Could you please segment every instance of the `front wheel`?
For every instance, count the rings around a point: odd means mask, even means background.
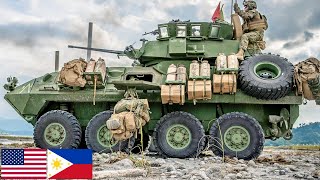
[[[248,160],[256,158],[260,155],[263,149],[264,143],[264,136],[263,131],[259,123],[252,117],[244,113],[237,112],[233,112],[221,116],[215,121],[210,130],[210,140],[211,148],[216,155],[221,156],[238,157],[236,158]]]
[[[40,117],[35,126],[34,131],[34,137],[35,145],[40,148],[49,149],[49,148],[54,149],[61,149],[59,148],[67,149],[78,148],[79,144],[80,144],[82,131],[80,125],[75,116],[68,112],[60,110],[53,110],[46,113]]]
[[[133,145],[135,141],[133,137],[128,140],[122,141],[118,141],[113,138],[112,139],[112,135],[111,131],[107,128],[106,121],[111,117],[112,113],[112,111],[105,111],[98,114],[91,119],[87,126],[85,133],[85,140],[88,148],[93,150],[95,152],[99,152],[108,153],[116,151],[128,151]]]

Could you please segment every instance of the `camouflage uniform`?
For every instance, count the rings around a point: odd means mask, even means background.
[[[239,16],[243,18],[244,21],[243,28],[244,33],[241,38],[239,48],[244,50],[245,52],[247,49],[250,41],[252,44],[258,41],[262,41],[264,36],[264,31],[263,29],[255,30],[249,30],[248,27],[248,22],[250,22],[254,17],[259,16],[260,16],[260,13],[256,10],[250,10],[247,12],[246,12],[242,10],[241,11],[239,7],[237,7],[236,6],[235,11]]]
[[[245,51],[247,51],[249,44],[254,44],[260,41],[263,41],[264,33],[265,29],[267,28],[267,24],[263,24],[256,25],[252,25],[255,23],[261,23],[262,16],[261,15],[256,9],[256,4],[253,0],[249,0],[244,4],[249,7],[245,10],[240,10],[238,4],[235,4],[234,9],[237,14],[242,18],[244,22],[242,26],[243,30],[243,35],[242,35],[240,40],[239,51],[237,55],[240,60],[243,60],[244,52]]]

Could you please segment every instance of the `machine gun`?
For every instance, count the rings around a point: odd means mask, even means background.
[[[112,50],[97,48],[91,48],[78,46],[68,45],[68,48],[72,48],[81,49],[95,51],[107,53],[117,54],[119,56],[126,56],[125,52],[124,51]]]
[[[159,33],[159,31],[157,29],[153,31],[147,33],[146,31],[143,35],[144,36],[150,34],[154,35],[158,35]]]
[[[107,49],[86,47],[78,46],[68,45],[68,48],[83,49],[83,50],[94,51],[107,53],[116,54],[120,59],[120,56],[126,56],[131,59],[136,59],[139,57],[136,57],[136,51],[132,46],[132,45],[126,47],[124,51],[115,50],[111,50]]]

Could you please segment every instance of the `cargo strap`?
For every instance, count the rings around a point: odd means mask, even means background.
[[[224,86],[222,82],[223,76],[223,71],[221,74],[220,87],[220,94],[223,94],[223,90],[222,89]]]
[[[93,100],[93,105],[97,104],[95,103],[96,99],[96,94],[97,80],[97,75],[95,75],[94,78],[94,87]]]
[[[232,88],[230,93],[233,94],[234,92],[235,79],[235,75],[233,71],[232,73]]]
[[[196,97],[195,92],[196,94],[195,90],[196,90],[195,84],[196,80],[194,79],[193,79],[193,100],[195,106],[196,104],[196,102],[195,95]]]
[[[182,85],[180,83],[179,87],[180,85],[180,105],[183,105],[182,94],[183,93],[182,90]]]
[[[169,104],[172,105],[173,103],[171,96],[172,85],[170,83],[169,88]]]

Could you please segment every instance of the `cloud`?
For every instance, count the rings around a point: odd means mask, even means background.
[[[13,43],[17,46],[28,46],[32,47],[37,45],[38,44],[42,44],[41,39],[43,38],[52,37],[62,39],[80,39],[81,37],[78,32],[74,31],[69,31],[65,29],[62,25],[63,24],[55,23],[42,22],[40,23],[31,23],[27,24],[19,23],[1,24],[0,27],[0,37],[2,41],[9,41]]]
[[[311,29],[315,30],[315,29],[320,27],[320,21],[318,20],[320,15],[319,11],[316,7],[320,4],[318,0],[310,0],[306,1],[296,0],[280,0],[264,1],[260,0],[256,2],[258,3],[258,8],[261,12],[267,16],[270,27],[268,35],[271,40],[288,40],[297,38],[301,32],[303,32],[307,29]]]
[[[305,30],[304,35],[303,37],[298,39],[299,40],[291,41],[290,41],[284,44],[283,47],[283,48],[287,49],[291,49],[296,47],[301,46],[305,43],[308,42],[314,38],[314,34],[310,32],[306,31]]]

